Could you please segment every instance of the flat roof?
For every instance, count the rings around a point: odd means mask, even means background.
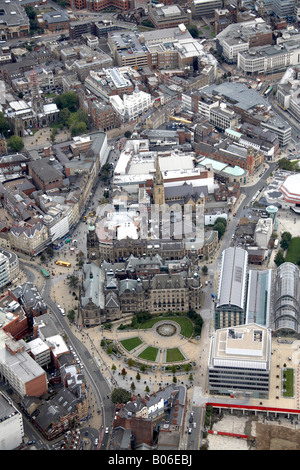
[[[226,82],[219,85],[214,84],[204,88],[202,92],[204,96],[205,95],[221,95],[228,99],[231,103],[233,103],[238,107],[245,110],[249,110],[255,106],[260,105],[270,108],[269,102],[265,99],[257,92],[253,88],[249,89],[244,83],[234,82]]]
[[[210,366],[228,367],[228,366],[237,368],[239,367],[248,369],[253,368],[263,370],[269,369],[270,365],[270,351],[271,339],[270,330],[262,326],[254,323],[221,329],[219,329],[215,332],[212,338],[210,357]]]

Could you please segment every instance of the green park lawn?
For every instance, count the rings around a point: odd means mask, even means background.
[[[140,358],[154,362],[155,362],[157,356],[158,350],[159,349],[151,346],[149,346],[141,353],[140,353],[138,357],[140,357]]]
[[[166,362],[176,362],[180,361],[185,360],[185,358],[182,354],[180,350],[178,348],[174,348],[172,349],[167,349],[166,358]]]
[[[296,238],[292,238],[288,248],[285,260],[286,262],[290,262],[296,264],[298,263],[300,255],[300,237],[294,237]]]
[[[120,341],[124,348],[128,351],[130,351],[134,349],[141,344],[142,344],[142,340],[138,337],[132,337],[134,338],[130,338]]]
[[[283,392],[283,396],[286,397],[293,397],[294,395],[294,369],[285,369],[283,372],[284,377],[286,380],[282,383],[284,383],[285,391]]]

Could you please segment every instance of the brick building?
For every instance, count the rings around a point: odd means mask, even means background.
[[[246,148],[230,142],[222,141],[218,144],[213,145],[205,142],[200,142],[195,144],[195,152],[200,155],[210,157],[218,161],[234,166],[238,166],[248,171],[249,175],[253,175],[255,170],[264,162],[264,154],[259,151],[254,151],[252,147]]]
[[[56,188],[61,188],[63,184],[63,177],[62,173],[58,171],[55,167],[50,164],[50,159],[39,159],[28,164],[28,168],[29,174],[32,178],[34,183],[38,189],[42,189],[44,191],[50,190]]]
[[[30,396],[33,397],[39,397],[47,392],[47,379],[45,371],[35,362],[25,350],[24,346],[19,342],[8,339],[2,349],[0,349],[0,374],[13,388],[20,397]]]
[[[135,0],[67,0],[67,5],[70,5],[71,8],[80,10],[83,9],[87,9],[90,11],[97,12],[111,7],[116,8],[123,11],[131,10],[135,9]]]

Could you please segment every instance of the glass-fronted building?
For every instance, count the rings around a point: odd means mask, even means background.
[[[276,334],[281,336],[290,335],[300,336],[300,272],[298,267],[292,263],[286,262],[277,267],[273,293],[274,291],[273,313],[274,317],[273,321],[274,323],[273,328]]]

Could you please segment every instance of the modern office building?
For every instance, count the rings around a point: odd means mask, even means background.
[[[273,10],[276,15],[280,18],[284,18],[291,17],[294,15],[295,7],[295,0],[273,0]]]
[[[289,262],[285,262],[278,267],[276,271],[276,276],[273,290],[274,294],[273,309],[273,329],[276,335],[284,336],[285,335],[294,335],[298,336],[300,332],[300,273],[299,269],[296,265]]]
[[[0,253],[0,289],[9,283],[11,279],[10,278],[9,261],[7,257],[2,253]]]
[[[19,259],[17,255],[14,252],[6,250],[7,249],[0,248],[0,260],[2,255],[8,259],[9,267],[9,282],[10,282],[17,278],[17,277],[19,273]],[[3,262],[6,266],[6,261],[2,261]],[[2,265],[2,270],[3,268],[3,263]],[[1,287],[1,283],[0,281],[0,285]]]
[[[210,97],[215,96],[221,97],[223,103],[240,115],[243,123],[247,122],[252,125],[268,130],[275,134],[278,138],[280,147],[288,144],[291,138],[291,126],[282,118],[272,110],[270,105],[267,100],[263,97],[255,90],[251,88],[249,89],[246,84],[237,82],[225,82],[218,85],[213,84],[204,88],[201,91],[202,95]]]
[[[149,19],[153,25],[156,29],[160,29],[173,28],[177,26],[182,24],[186,26],[189,24],[188,14],[184,12],[182,8],[178,5],[171,5],[165,6],[160,3],[155,5],[150,3],[148,9],[149,10],[148,14]]]
[[[278,138],[281,147],[285,147],[290,142],[291,138],[291,127],[287,121],[283,119],[278,115],[271,115],[271,114],[265,118],[261,123],[261,127],[265,128],[276,134]]]
[[[208,367],[208,381],[209,393],[213,394],[228,395],[232,397],[237,396],[253,397],[258,398],[267,398],[269,393],[271,349],[271,330],[255,323],[251,323],[229,328],[223,328],[218,330],[212,335],[209,354]]]
[[[4,393],[0,392],[0,447],[1,451],[10,450],[16,450],[22,444],[24,436],[24,431],[23,420],[21,412],[17,409],[13,403]]]
[[[195,19],[199,18],[203,16],[212,15],[214,14],[215,9],[223,7],[222,6],[222,0],[192,0],[191,5],[192,17]]]
[[[285,71],[287,67],[299,64],[299,56],[300,50],[299,41],[292,39],[288,41],[280,44],[262,46],[254,48],[238,53],[237,60],[237,67],[242,70],[245,74],[256,75],[260,73],[267,74]]]
[[[217,299],[215,301],[215,329],[239,325],[245,323],[245,307],[247,287],[247,277],[248,255],[247,251],[239,247],[232,247],[225,249],[222,253],[222,259],[219,279],[219,283]]]
[[[225,129],[233,129],[237,127],[239,123],[239,116],[231,110],[223,106],[220,106],[216,107],[212,107],[210,111],[210,113],[209,122],[219,129],[225,131]]]
[[[276,97],[279,104],[283,109],[288,111],[296,120],[300,120],[300,65],[297,66],[289,67],[277,86],[277,93]]]
[[[229,25],[216,36],[216,41],[217,47],[228,63],[236,63],[237,61],[238,53],[247,51],[251,48],[265,45],[272,44],[273,40],[271,27],[261,18],[255,18],[254,20],[243,22],[245,23],[234,23]]]

